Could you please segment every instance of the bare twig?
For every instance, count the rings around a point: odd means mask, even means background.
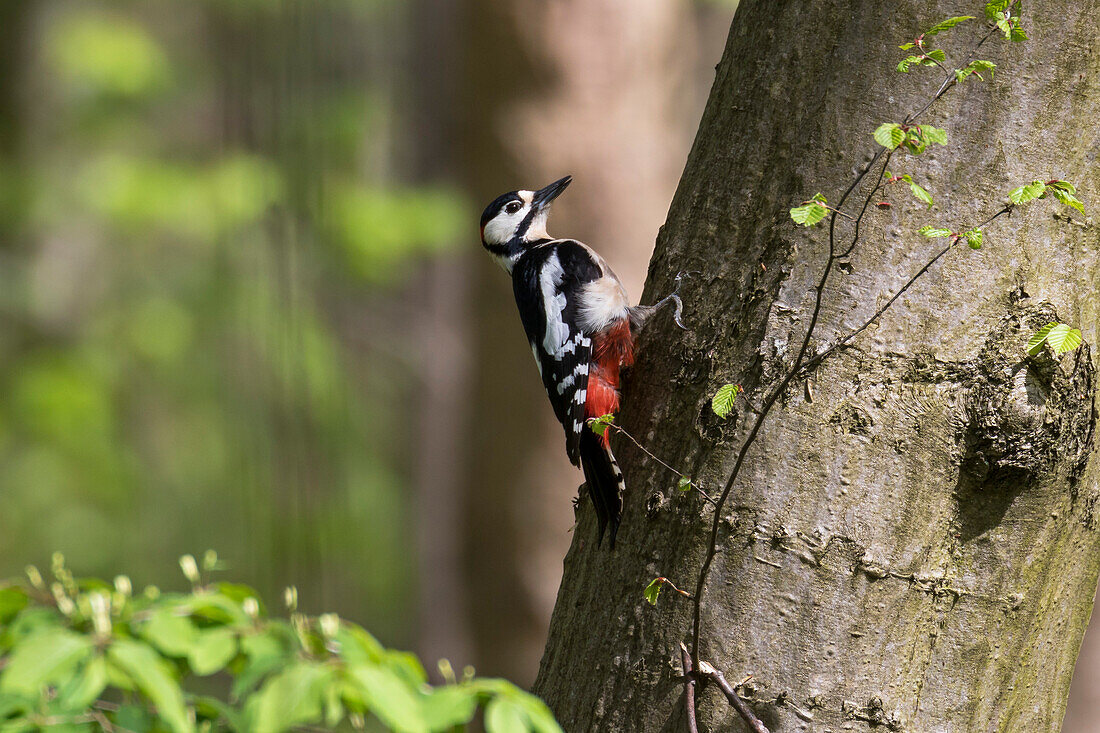
[[[680,642],[681,658],[684,675],[684,692],[685,706],[687,721],[688,733],[698,733],[695,705],[695,689],[696,681],[692,674],[693,668],[690,654],[685,644]]]
[[[670,580],[667,577],[661,576],[654,579],[653,583],[658,583],[669,586],[675,592],[685,597],[690,599],[693,597],[691,593],[678,587]]]
[[[857,336],[869,327],[883,315],[905,292],[938,261],[958,244],[963,239],[955,237],[952,241],[940,250],[913,275],[907,281],[892,297],[861,325],[850,332],[826,349],[808,361],[801,369],[803,375],[807,374],[819,365],[823,360]],[[972,229],[980,229],[1002,215],[1011,212],[1014,206],[1010,203]]]
[[[659,458],[646,448],[626,430],[617,424],[611,423],[606,427],[616,430],[625,436],[647,456],[669,471],[688,481],[689,485],[697,491],[707,501],[717,507],[715,500],[710,497],[691,477],[681,472]]]
[[[767,728],[740,697],[724,677],[721,671],[705,661],[700,661],[698,665],[698,672],[694,673],[717,684],[731,705],[737,712],[754,733],[771,733]]]

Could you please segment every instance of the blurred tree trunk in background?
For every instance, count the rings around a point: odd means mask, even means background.
[[[475,217],[494,196],[515,188],[536,188],[569,173],[576,181],[556,204],[549,225],[553,235],[580,238],[604,254],[636,300],[654,239],[672,192],[701,106],[698,59],[716,59],[720,41],[696,28],[698,7],[688,2],[621,0],[518,1],[469,0],[465,14],[466,45],[462,173],[476,199],[471,214],[470,247],[479,250]],[[525,341],[507,277],[478,250],[472,273],[475,399],[465,429],[473,445],[473,460],[465,477],[467,594],[479,672],[502,674],[522,684],[531,681],[541,650],[573,518],[571,501],[583,476],[566,460],[560,426],[554,421]]]
[[[808,386],[796,381],[773,411],[748,456],[719,526],[718,551],[703,597],[700,653],[734,681],[754,675],[745,692],[773,731],[833,729],[1058,731],[1100,569],[1099,468],[1094,442],[1100,263],[1097,230],[1050,215],[1056,202],[1043,200],[988,226],[983,250],[953,250],[871,329],[822,364]],[[825,231],[794,227],[787,208],[821,189],[834,202],[873,147],[870,131],[921,107],[939,85],[939,73],[897,75],[898,43],[962,9],[957,4],[835,0],[814,4],[744,0],[739,8],[710,100],[651,265],[648,297],[667,291],[677,270],[699,270],[684,292],[691,334],[661,320],[646,335],[624,401],[622,424],[657,455],[697,478],[712,495],[720,492],[753,417],[744,400],[726,422],[713,415],[709,400],[721,384],[739,382],[756,403],[787,369],[807,325],[826,254]],[[981,54],[997,62],[996,81],[956,88],[921,120],[946,127],[949,145],[921,158],[896,153],[891,169],[925,178],[940,208],[932,212],[899,193],[890,212],[874,212],[858,248],[827,285],[813,353],[862,322],[938,249],[916,234],[920,224],[973,225],[1003,207],[1008,190],[1033,179],[1062,175],[1076,182],[1090,202],[1098,199],[1099,38],[1091,21],[1100,4],[1056,0],[1024,15],[1029,41],[1016,45],[992,38]],[[595,548],[593,514],[584,503],[535,689],[570,730],[684,730],[678,645],[691,637],[691,602],[666,591],[655,609],[642,602],[642,589],[657,575],[693,590],[714,517],[697,492],[678,493],[675,477],[618,442],[629,493],[616,551]],[[1063,357],[1024,358],[1028,336],[1056,318],[1080,326],[1087,345]],[[712,685],[699,695],[701,730],[742,730],[741,722]],[[960,59],[985,31],[974,20],[941,38],[951,59]]]

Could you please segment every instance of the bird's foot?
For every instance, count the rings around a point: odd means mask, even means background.
[[[693,271],[682,271],[676,276],[674,281],[675,285],[673,293],[660,300],[652,306],[653,311],[656,311],[668,304],[674,305],[673,319],[678,327],[686,331],[690,329],[683,324],[682,319],[683,302],[679,295],[679,292],[684,278],[691,275],[696,275],[700,273]]]

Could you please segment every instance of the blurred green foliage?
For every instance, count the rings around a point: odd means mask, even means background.
[[[8,4],[0,21],[28,32],[8,58],[0,91],[5,137],[0,143],[0,460],[0,573],[8,574],[57,548],[99,575],[129,565],[140,582],[195,543],[219,547],[241,560],[235,571],[268,592],[296,582],[310,599],[367,622],[392,637],[408,632],[412,548],[409,544],[405,446],[412,431],[404,401],[413,388],[398,329],[375,314],[400,297],[403,280],[427,257],[443,256],[465,226],[463,204],[450,187],[392,181],[392,160],[400,144],[400,101],[383,63],[401,53],[402,4],[371,2],[221,2],[217,3],[49,2]]]
[[[49,581],[33,566],[27,569],[28,582],[0,585],[0,728],[11,733],[75,733],[124,729],[133,733],[215,731],[271,733],[307,727],[364,729],[369,720],[386,729],[415,733],[463,730],[483,707],[487,733],[562,733],[545,703],[501,679],[477,679],[469,668],[459,680],[445,661],[439,666],[448,683],[433,688],[416,656],[386,648],[364,629],[333,614],[310,616],[297,612],[297,591],[288,587],[285,597],[290,619],[270,617],[256,592],[247,586],[209,580],[219,564],[215,553],[207,552],[201,563],[188,554],[179,561],[191,592],[170,594],[150,585],[136,595],[128,576],[116,576],[114,583],[72,576],[60,555],[55,555]]]

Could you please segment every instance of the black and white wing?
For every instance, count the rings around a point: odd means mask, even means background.
[[[513,287],[522,322],[540,371],[543,383],[557,418],[565,430],[567,453],[574,465],[578,464],[580,439],[584,424],[584,411],[592,344],[590,336],[581,330],[577,316],[577,289],[601,276],[603,270],[583,245],[571,240],[556,240],[530,249],[520,258],[513,271]]]

